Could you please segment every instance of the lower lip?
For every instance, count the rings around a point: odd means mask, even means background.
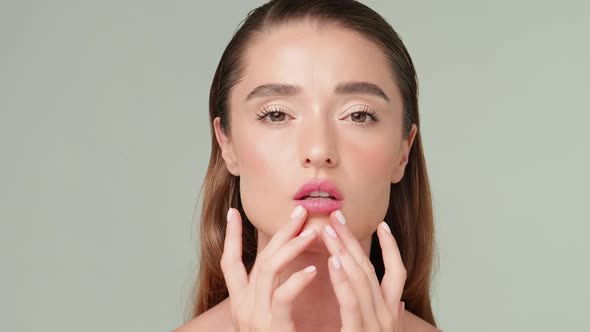
[[[313,199],[296,200],[297,204],[305,207],[307,211],[312,212],[325,213],[329,213],[340,208],[342,205],[342,201],[324,198],[311,198]]]

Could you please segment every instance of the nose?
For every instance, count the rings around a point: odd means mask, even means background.
[[[307,124],[307,126],[303,126],[300,131],[300,135],[299,139],[303,166],[307,168],[311,167],[318,168],[330,168],[336,166],[338,161],[335,132],[330,126],[329,121],[325,121],[314,119],[313,124]]]

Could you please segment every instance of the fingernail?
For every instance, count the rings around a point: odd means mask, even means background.
[[[314,230],[311,228],[307,228],[307,229],[300,233],[299,236],[301,237],[305,237],[310,236],[313,232],[314,234]]]
[[[341,211],[339,210],[338,209],[335,213],[335,216],[337,220],[338,220],[340,224],[345,224],[346,222],[344,217]]]
[[[337,256],[333,256],[331,257],[332,265],[338,270],[342,269],[341,268],[341,263],[338,257]]]
[[[234,213],[232,208],[231,207],[228,211],[227,216],[227,221],[230,222],[228,221],[232,220],[233,216]]]
[[[403,313],[405,310],[405,303],[406,302],[402,301],[402,308],[401,312]]]
[[[326,225],[325,228],[326,231],[331,237],[336,238],[337,238],[337,235],[335,231],[330,225]]]
[[[304,270],[305,272],[310,273],[316,271],[316,267],[312,265],[307,267]]]
[[[381,224],[382,228],[386,230],[389,234],[391,234],[391,230],[387,223],[384,220]]]
[[[290,217],[292,220],[296,220],[303,214],[303,210],[304,208],[300,205],[298,205],[293,211]]]

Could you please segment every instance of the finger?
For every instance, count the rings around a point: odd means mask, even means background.
[[[301,229],[303,222],[301,222],[305,220],[307,214],[307,210],[302,206],[298,205],[291,213],[289,221],[284,224],[273,236],[272,238],[262,251],[261,250],[260,256],[263,256],[268,253],[272,254],[280,247],[295,236]]]
[[[342,243],[347,249],[350,254],[365,273],[368,279],[371,290],[374,307],[379,321],[386,325],[391,318],[391,314],[388,307],[385,302],[377,275],[376,275],[374,267],[369,258],[356,238],[349,228],[344,216],[340,210],[337,210],[330,214],[330,223],[335,230]]]
[[[401,301],[398,306],[397,319],[393,322],[392,326],[395,327],[391,330],[396,331],[402,331],[404,325],[403,321],[404,315],[404,309],[405,303],[402,301]]]
[[[266,315],[271,308],[272,300],[274,292],[278,285],[278,276],[283,269],[311,243],[315,238],[317,233],[312,228],[306,228],[300,235],[288,242],[277,250],[272,256],[261,262],[256,281],[256,292],[255,307],[262,310]]]
[[[386,302],[391,312],[397,315],[398,311],[398,307],[403,291],[407,275],[396,240],[391,233],[389,226],[384,222],[382,221],[377,232],[381,248],[385,270],[381,285],[382,292]]]
[[[317,270],[315,266],[311,265],[304,269],[293,274],[280,286],[275,290],[272,302],[272,308],[271,310],[273,318],[280,322],[285,322],[278,325],[282,326],[285,323],[292,322],[292,312],[293,302],[295,299],[301,292],[313,279],[317,274]]]
[[[353,288],[349,282],[345,272],[343,271],[341,262],[337,256],[331,256],[328,263],[329,267],[329,272],[330,278],[339,306],[340,315],[342,323],[342,327],[341,331],[345,332],[352,331],[363,331],[362,320],[359,311],[360,304]]]
[[[358,298],[362,315],[363,327],[368,330],[375,330],[378,326],[377,317],[371,288],[368,278],[364,272],[338,237],[334,230],[330,225],[326,225],[322,234],[322,238],[331,255],[339,257],[343,270],[355,293]]]
[[[266,246],[258,253],[250,274],[249,282],[255,286],[257,283],[257,277],[259,273],[259,268],[261,261],[265,261],[268,257],[273,255],[282,245],[294,237],[300,230],[307,214],[307,210],[302,206],[298,205],[291,213],[289,221],[277,231]]]
[[[220,263],[221,267],[226,283],[228,289],[229,295],[235,298],[241,294],[246,289],[248,282],[248,276],[242,260],[242,221],[238,211],[232,208],[230,208],[228,212],[226,229],[222,257]]]

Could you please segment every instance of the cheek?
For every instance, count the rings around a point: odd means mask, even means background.
[[[249,138],[242,140],[236,151],[239,156],[240,170],[240,191],[243,208],[250,221],[259,231],[268,235],[272,235],[287,221],[291,212],[288,204],[291,203],[290,189],[280,185],[293,183],[289,179],[293,177],[291,170],[293,170],[294,152],[289,150],[294,147],[277,143],[285,140],[274,140],[267,137],[257,139],[246,136],[241,136]]]
[[[259,231],[269,236],[275,233],[288,219],[294,204],[291,197],[305,173],[299,169],[298,151],[295,144],[284,144],[297,138],[277,132],[263,134],[251,132],[241,132],[236,143],[236,152],[239,157],[240,177],[240,189],[242,204],[247,217]],[[332,172],[322,173],[337,178],[347,195],[342,211],[350,222],[350,227],[358,238],[369,237],[386,214],[389,201],[391,175],[394,157],[391,134],[363,136],[352,135],[348,131],[345,139],[341,136],[337,143],[339,164]]]
[[[350,162],[358,173],[356,173],[369,179],[373,178],[378,181],[382,181],[386,178],[390,178],[393,164],[393,151],[391,142],[387,143],[376,143],[372,142],[371,144],[352,146],[350,152],[351,158]]]
[[[393,160],[393,151],[391,142],[374,140],[371,144],[357,145],[349,145],[350,149],[347,155],[347,162],[350,175],[349,186],[353,199],[348,201],[343,208],[343,212],[350,221],[350,227],[357,238],[366,238],[372,234],[387,212],[389,201]]]

